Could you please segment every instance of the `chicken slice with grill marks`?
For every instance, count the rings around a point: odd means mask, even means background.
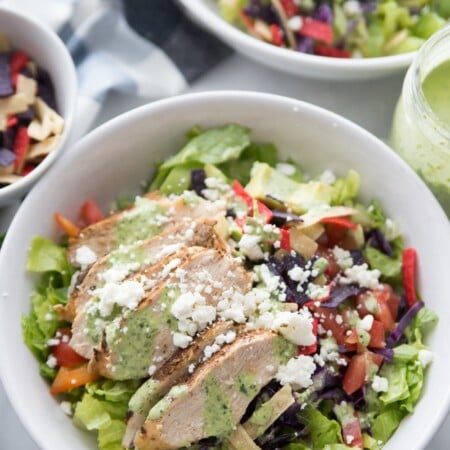
[[[186,220],[223,217],[226,207],[225,202],[220,201],[212,202],[203,199],[191,191],[181,196],[173,198],[154,195],[138,198],[134,206],[128,209],[112,215],[81,230],[78,236],[69,240],[68,255],[70,263],[75,266],[79,266],[77,254],[80,250],[88,248],[98,259],[122,245],[129,245],[156,235],[173,226]]]
[[[106,325],[120,315],[120,311],[108,309],[105,317],[101,317],[106,313],[102,310],[101,299],[106,294],[101,294],[99,291],[112,289],[112,291],[125,286],[129,282],[135,282],[142,287],[142,295],[149,295],[158,290],[176,269],[178,267],[189,260],[196,255],[203,252],[206,248],[197,246],[195,247],[184,247],[179,251],[165,257],[157,263],[144,268],[142,271],[132,274],[123,280],[117,283],[105,284],[97,290],[88,292],[89,297],[82,308],[78,312],[72,324],[72,336],[70,342],[70,346],[79,354],[88,359],[92,358],[94,353],[94,349],[101,341],[103,329]]]
[[[201,363],[205,347],[212,345],[218,336],[231,332],[235,335],[243,329],[243,326],[237,325],[231,321],[218,320],[199,334],[188,348],[179,350],[165,363],[138,389],[131,399],[129,405],[129,410],[127,418],[127,427],[122,444],[127,448],[132,447],[136,434],[144,422],[150,409],[162,398],[167,394],[171,387],[181,382],[185,379],[190,376],[196,366]]]
[[[275,377],[279,363],[294,355],[290,345],[274,332],[266,330],[254,330],[238,336],[231,344],[224,345],[221,350],[196,369],[192,376],[183,383],[172,388],[167,395],[150,410],[148,417],[135,439],[135,446],[141,450],[164,450],[177,449],[211,436],[225,437],[233,431],[243,416],[250,402],[267,383]]]
[[[138,243],[120,247],[99,259],[84,272],[80,275],[74,288],[70,294],[67,305],[58,307],[58,312],[61,319],[72,322],[77,314],[91,297],[92,291],[109,281],[117,282],[134,272],[139,272],[147,267],[159,262],[165,257],[178,251],[185,247],[196,246],[224,249],[226,244],[219,238],[214,229],[217,221],[210,219],[184,221],[164,231],[158,235]]]
[[[174,343],[174,333],[178,327],[178,322],[171,312],[172,304],[181,296],[197,299],[211,314],[211,306],[214,314],[199,329],[205,328],[207,324],[215,320],[214,307],[224,296],[248,292],[252,284],[251,275],[236,261],[228,255],[214,249],[207,249],[192,257],[178,268],[160,288],[144,298],[136,309],[128,311],[118,320],[106,326],[101,344],[94,352],[94,357],[90,363],[90,367],[105,377],[119,380],[144,378],[148,375],[150,366],[156,370],[178,350]],[[199,330],[192,330],[192,335]]]

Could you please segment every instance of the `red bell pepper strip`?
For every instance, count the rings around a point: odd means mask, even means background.
[[[340,49],[335,47],[319,44],[315,44],[315,51],[316,55],[329,57],[344,58],[350,58],[351,56],[350,52],[344,49]]]
[[[59,213],[55,213],[54,218],[57,223],[64,232],[70,237],[77,237],[80,231],[79,227],[67,218]]]
[[[298,33],[302,35],[313,39],[319,41],[329,44],[333,43],[334,38],[332,26],[326,23],[307,17],[302,16],[302,25]]]
[[[273,215],[271,210],[267,206],[261,202],[254,199],[243,187],[237,180],[234,180],[232,184],[232,188],[235,194],[239,197],[246,203],[248,210],[248,215],[253,217],[254,213],[254,205],[256,201],[256,203],[259,214],[264,217],[265,223],[269,223],[272,219]]]
[[[292,17],[298,13],[299,7],[294,1],[295,0],[280,0],[280,2],[285,12],[288,17]]]
[[[291,250],[290,235],[290,231],[286,229],[280,229],[281,234],[280,243],[280,248],[284,250],[290,251]]]
[[[26,155],[28,151],[30,143],[30,139],[28,134],[27,127],[23,126],[18,126],[15,138],[13,145],[13,151],[16,157],[14,164],[15,171],[19,173],[21,172],[24,164]]]
[[[272,37],[272,43],[277,46],[282,46],[284,42],[283,38],[283,34],[280,27],[276,24],[272,24],[271,26],[270,24],[270,29]]]
[[[17,125],[18,121],[18,119],[16,115],[9,115],[7,119],[7,128],[13,127],[13,126]]]
[[[317,344],[318,324],[318,319],[314,317],[312,325],[312,332],[316,338],[316,341],[312,344],[308,346],[300,346],[299,345],[297,354],[300,355],[308,355],[313,354],[317,352],[318,342]]]
[[[347,228],[355,230],[359,227],[358,226],[350,220],[342,217],[328,217],[320,220],[320,223],[327,224],[332,224],[340,226],[344,228]]]
[[[23,69],[30,59],[27,53],[20,51],[14,51],[11,55],[10,60],[10,64],[11,82],[14,88],[17,86],[17,79],[20,72]]]
[[[93,224],[102,220],[106,217],[104,215],[94,200],[88,198],[83,204],[80,209],[80,214],[84,221],[89,225]]]
[[[416,291],[415,287],[416,277],[417,251],[413,248],[407,248],[403,250],[402,257],[402,265],[403,285],[407,304],[410,308],[417,300]]]

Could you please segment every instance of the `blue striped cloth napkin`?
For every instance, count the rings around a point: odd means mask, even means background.
[[[80,126],[74,133],[79,136],[87,130],[98,113],[108,92],[114,90],[127,94],[141,96],[153,100],[181,93],[186,87],[229,54],[230,50],[213,37],[191,23],[180,11],[174,0],[0,0],[0,4],[19,10],[48,25],[56,31],[69,49],[77,68],[80,98],[77,121]]]

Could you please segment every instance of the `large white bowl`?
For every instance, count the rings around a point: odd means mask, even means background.
[[[266,43],[253,37],[222,19],[219,13],[217,0],[177,0],[192,18],[237,51],[261,63],[291,74],[330,80],[348,80],[367,79],[389,75],[406,70],[412,61],[416,52],[390,56],[372,58],[350,59],[325,57],[302,53],[279,47]]]
[[[448,292],[448,257],[450,253],[450,237],[448,221],[435,199],[414,172],[383,143],[356,125],[330,112],[296,100],[271,95],[243,92],[217,92],[183,96],[154,103],[127,113],[102,126],[83,139],[56,163],[25,200],[13,221],[0,254],[0,370],[5,389],[20,418],[38,445],[47,450],[94,448],[94,441],[84,433],[75,428],[50,395],[46,384],[39,375],[37,363],[22,341],[20,320],[30,309],[30,294],[35,280],[25,271],[27,252],[31,239],[37,235],[55,237],[58,233],[52,217],[55,210],[74,218],[82,202],[88,197],[94,198],[106,209],[118,196],[139,192],[142,181],[148,179],[154,163],[174,153],[184,141],[184,132],[197,123],[207,127],[233,122],[251,127],[253,140],[276,142],[282,157],[290,156],[303,165],[310,174],[321,173],[326,167],[342,175],[350,168],[356,169],[362,176],[361,198],[365,201],[376,197],[384,206],[388,214],[397,220],[403,229],[407,243],[417,248],[420,256],[420,289],[427,304],[439,314],[440,322],[429,340],[435,359],[427,373],[424,395],[412,416],[406,418],[386,447],[391,450],[423,448],[435,432],[446,414],[450,398],[448,346],[450,339]]]
[[[0,207],[14,202],[23,197],[52,164],[61,153],[70,134],[77,98],[77,82],[75,69],[72,59],[63,43],[52,30],[43,26],[34,20],[6,7],[0,6],[0,31],[6,35],[13,48],[22,50],[28,53],[37,64],[48,72],[53,83],[59,113],[65,120],[64,127],[58,147],[49,155],[29,174],[17,182],[0,189]]]

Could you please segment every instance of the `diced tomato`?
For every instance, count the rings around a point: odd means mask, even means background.
[[[296,4],[294,0],[280,0],[281,5],[282,5],[285,12],[288,17],[291,17],[297,14],[299,9],[298,5]]]
[[[273,44],[278,46],[282,46],[284,42],[283,38],[283,34],[281,29],[278,25],[274,24],[272,24],[271,26],[270,24],[270,29],[272,37],[272,42]]]
[[[232,188],[235,194],[243,200],[247,205],[249,215],[253,215],[253,198],[247,192],[239,182],[240,181],[234,180],[232,184]]]
[[[348,328],[345,323],[337,323],[336,320],[337,311],[334,309],[320,307],[316,307],[312,304],[311,309],[321,315],[320,316],[319,322],[325,330],[329,330],[332,332],[333,336],[338,344],[346,346],[347,350],[356,350],[356,345],[349,345],[346,341]]]
[[[348,229],[358,229],[357,225],[347,218],[343,217],[332,217],[328,218],[323,218],[320,222],[324,224],[326,228],[327,244],[328,248],[333,248],[334,246],[339,244],[345,236]]]
[[[345,444],[349,446],[354,448],[354,447],[363,449],[364,448],[363,444],[363,440],[360,422],[357,416],[355,414],[354,420],[350,420],[346,422],[346,423],[342,425],[342,434]]]
[[[80,209],[80,215],[88,225],[98,222],[104,219],[105,217],[95,201],[91,199],[87,199],[83,204]]]
[[[405,294],[406,302],[410,308],[417,300],[415,284],[416,284],[416,277],[417,255],[417,251],[413,248],[407,248],[403,250],[402,259],[402,265],[403,285]]]
[[[316,40],[330,44],[332,43],[334,39],[332,25],[307,17],[302,16],[302,26],[298,32],[302,35]]]
[[[371,328],[369,332],[370,336],[370,341],[368,345],[368,347],[373,348],[384,348],[386,344],[385,343],[385,330],[382,322],[377,320],[374,320],[374,321]]]
[[[77,237],[80,231],[79,227],[67,218],[59,213],[55,213],[54,218],[56,222],[65,233],[70,237]]]
[[[52,348],[52,352],[53,356],[57,359],[59,366],[70,367],[74,367],[79,366],[86,363],[88,361],[73,350],[71,346],[69,345],[68,340],[71,336],[71,330],[68,328],[59,329],[57,335],[60,341],[60,343]],[[64,338],[64,335],[68,338],[66,343]]]
[[[350,52],[344,49],[340,49],[335,47],[319,44],[315,44],[315,54],[321,56],[340,58],[350,58],[351,56]]]
[[[359,354],[353,356],[349,363],[343,379],[343,388],[346,393],[350,395],[363,386],[367,381],[367,377],[368,377],[377,371],[383,360],[383,356],[369,351]]]
[[[100,378],[100,375],[93,373],[88,370],[87,365],[84,365],[76,368],[60,367],[60,368],[51,386],[50,391],[52,395],[56,395],[65,392],[69,391],[77,387],[83,386]]]
[[[28,133],[27,127],[23,126],[18,126],[13,146],[13,151],[16,157],[14,164],[15,170],[20,173],[22,169],[25,162],[26,155],[28,151],[30,144],[30,139]]]
[[[318,344],[317,340],[318,326],[318,320],[319,319],[315,318],[313,319],[312,328],[313,335],[316,336],[316,341],[312,344],[308,346],[299,346],[298,349],[298,355],[308,355],[316,353]]]
[[[373,293],[378,303],[378,312],[374,316],[377,320],[381,321],[386,331],[392,331],[395,327],[395,321],[391,313],[391,311],[388,305],[388,300],[383,293],[376,290]]]
[[[290,231],[286,229],[280,229],[281,235],[280,244],[280,248],[285,250],[289,251],[291,250],[290,235]]]

